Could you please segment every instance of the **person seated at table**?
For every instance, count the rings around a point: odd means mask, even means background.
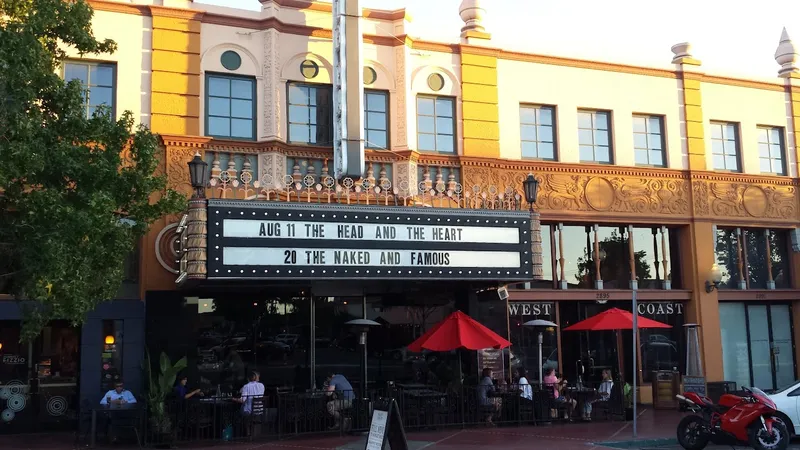
[[[106,405],[113,404],[111,405],[133,404],[137,403],[136,399],[130,391],[124,389],[124,385],[121,379],[114,384],[114,389],[108,391],[102,398],[100,402],[101,405]]]
[[[174,391],[177,397],[177,398],[187,400],[197,395],[202,396],[204,395],[201,389],[196,389],[189,391],[187,387],[188,377],[185,375],[180,377],[177,385],[175,386]]]
[[[244,416],[250,416],[252,413],[253,398],[258,397],[263,397],[265,393],[265,387],[260,381],[260,374],[256,371],[251,371],[249,375],[249,382],[242,387],[240,391],[240,397],[233,400],[242,404],[241,413]]]
[[[613,384],[611,370],[605,368],[602,372],[602,382],[597,391],[597,398],[586,401],[583,406],[583,419],[588,421],[591,420],[592,404],[598,402],[606,402],[609,400]]]
[[[557,406],[562,406],[566,405],[567,413],[567,419],[571,418],[576,405],[576,401],[563,395],[563,391],[566,386],[566,380],[557,377],[555,373],[555,369],[551,367],[546,369],[546,374],[543,379],[543,383],[548,387],[552,387],[554,399]]]
[[[480,406],[492,410],[486,419],[486,423],[490,425],[494,425],[492,417],[500,411],[502,400],[496,396],[497,392],[492,378],[493,372],[491,368],[484,368],[482,372],[482,378],[478,387],[478,398]]]
[[[517,385],[520,391],[520,397],[527,400],[532,401],[532,388],[529,382],[526,377],[526,372],[524,368],[518,368],[516,371]]]
[[[333,397],[326,406],[328,414],[334,418],[334,425],[329,428],[333,429],[338,429],[341,425],[341,411],[352,408],[352,402],[355,397],[352,385],[344,375],[334,373],[330,373],[326,379],[326,396]],[[349,424],[347,419],[344,424],[347,429]]]

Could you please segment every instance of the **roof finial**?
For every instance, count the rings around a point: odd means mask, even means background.
[[[800,71],[796,63],[798,58],[797,50],[790,37],[785,27],[784,27],[781,35],[780,42],[777,48],[774,56],[776,61],[781,67],[778,72],[779,76],[786,78],[796,76]]]
[[[461,37],[466,39],[472,37],[472,38],[479,37],[487,40],[489,36],[483,25],[483,21],[486,15],[486,10],[482,5],[482,0],[463,0],[460,5],[459,10],[460,17],[464,21],[465,25],[461,30]]]

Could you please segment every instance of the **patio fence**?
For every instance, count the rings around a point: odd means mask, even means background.
[[[137,428],[114,433],[118,436],[127,432],[129,439],[138,436],[144,446],[219,441],[284,439],[293,436],[332,433],[337,434],[365,432],[369,430],[372,403],[379,398],[394,398],[398,404],[403,425],[408,430],[435,429],[486,425],[490,416],[494,425],[533,425],[570,420],[581,420],[584,403],[598,398],[591,387],[565,393],[576,403],[572,418],[565,419],[570,403],[556,402],[552,386],[533,385],[527,386],[510,385],[504,389],[495,388],[495,396],[485,397],[485,386],[467,386],[448,388],[418,385],[411,387],[390,386],[385,389],[371,389],[365,397],[356,392],[337,392],[337,400],[332,400],[323,392],[289,392],[278,389],[268,389],[265,396],[255,401],[250,415],[242,413],[242,404],[225,397],[183,400],[173,399],[166,402],[166,414],[169,419],[170,429],[167,433],[156,424],[145,409],[139,418],[137,424],[124,424],[122,428]],[[592,402],[592,420],[625,420],[625,407],[621,389],[614,388],[609,400]],[[335,409],[340,410],[342,420],[337,423],[331,413]],[[103,442],[104,430],[102,426],[98,428],[98,442]],[[530,393],[530,400],[521,395],[527,388]],[[342,401],[352,396],[351,402]]]

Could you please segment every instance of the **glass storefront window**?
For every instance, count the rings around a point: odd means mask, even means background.
[[[121,378],[123,370],[122,363],[123,359],[122,354],[122,342],[123,320],[103,320],[101,336],[96,337],[103,343],[103,351],[101,355],[101,390],[104,392],[113,388],[115,382]],[[155,355],[159,355],[161,353],[156,351]],[[156,359],[158,356],[150,355]]]
[[[668,329],[640,329],[640,347],[642,378],[643,382],[651,382],[653,371],[676,370],[685,373],[685,336],[683,311],[684,307],[683,303],[663,302],[639,302],[638,307],[640,316],[673,326]]]
[[[592,248],[591,231],[591,227],[585,226],[564,225],[560,230],[560,234],[558,237],[558,243],[559,247],[563,246],[563,253],[559,250],[559,258],[564,258],[564,279],[570,288],[588,289],[593,288],[594,272],[594,266],[589,263],[589,255]]]
[[[554,368],[557,372],[560,371],[558,361],[557,330],[553,328],[542,330],[543,335],[542,350],[542,360],[538,361],[538,336],[539,330],[522,325],[529,321],[539,319],[555,322],[555,304],[548,302],[509,302],[510,325],[512,349],[512,358],[510,363],[512,370],[518,367],[523,367],[526,371],[530,380],[538,379],[538,368],[540,363],[544,368]]]
[[[741,253],[742,274],[744,275],[745,287],[749,289],[768,289],[770,280],[770,269],[775,288],[791,288],[791,281],[789,263],[789,244],[788,233],[782,230],[717,228],[716,255],[717,263],[721,270],[723,277],[719,289],[739,289],[741,280],[739,268]]]

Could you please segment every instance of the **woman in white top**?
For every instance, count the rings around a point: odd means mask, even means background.
[[[591,420],[592,404],[596,402],[601,402],[609,400],[613,384],[611,372],[608,368],[602,371],[602,378],[603,380],[597,391],[598,398],[592,400],[588,400],[584,403],[583,412],[583,419],[588,421]]]
[[[526,377],[525,369],[522,368],[517,369],[518,380],[518,384],[520,391],[520,395],[521,397],[532,401],[532,388],[529,382]]]

